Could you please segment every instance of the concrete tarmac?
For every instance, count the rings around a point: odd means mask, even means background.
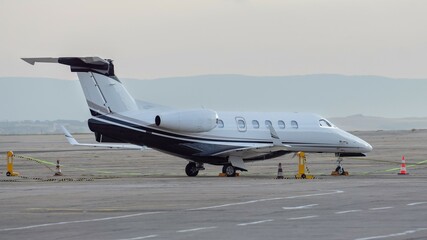
[[[297,159],[290,156],[248,164],[249,171],[236,178],[217,177],[222,168],[207,165],[206,170],[194,178],[185,177],[184,170],[187,161],[150,150],[145,152],[125,150],[100,150],[69,146],[63,137],[58,135],[12,136],[0,136],[0,151],[6,159],[5,151],[12,150],[19,156],[29,157],[52,163],[60,159],[64,176],[53,177],[54,166],[41,164],[24,158],[15,158],[15,169],[24,177],[4,177],[4,167],[0,179],[0,239],[16,238],[21,239],[197,239],[403,239],[427,239],[427,179],[425,142],[427,130],[389,132],[358,132],[354,133],[372,144],[375,150],[366,158],[349,158],[344,160],[344,166],[351,175],[347,177],[334,177],[329,174],[335,167],[335,157],[327,154],[308,154],[308,168],[317,178],[313,180],[297,180],[292,177],[297,172]],[[402,154],[406,157],[409,175],[398,176]],[[277,165],[281,161],[286,179],[276,181]],[[75,135],[82,142],[92,140],[92,135]]]

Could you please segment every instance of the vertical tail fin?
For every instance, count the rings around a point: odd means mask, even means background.
[[[136,102],[128,92],[119,79],[115,75],[112,60],[108,59],[102,59],[98,57],[61,57],[59,58],[23,58],[24,61],[33,65],[37,62],[59,63],[70,66],[71,72],[77,72],[78,77],[87,101],[90,111],[93,116],[101,115],[116,112],[124,112],[138,109]]]

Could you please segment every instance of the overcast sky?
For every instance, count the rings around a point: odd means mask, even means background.
[[[231,73],[264,76],[334,73],[352,75],[375,75],[399,78],[427,78],[427,1],[423,0],[234,0],[122,0],[118,1],[104,0],[0,0],[0,77],[11,76],[55,77],[69,79],[76,78],[66,68],[49,65],[41,65],[36,68],[24,63],[19,57],[52,56],[96,56],[115,59],[116,72],[119,77],[146,79],[164,77]]]

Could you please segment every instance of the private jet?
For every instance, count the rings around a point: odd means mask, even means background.
[[[284,155],[298,152],[317,153],[333,153],[339,158],[353,156],[363,156],[372,150],[372,146],[363,140],[337,127],[325,118],[313,113],[287,112],[223,112],[210,109],[191,109],[181,110],[166,108],[159,108],[141,109],[134,98],[130,95],[121,81],[116,76],[112,60],[95,57],[66,57],[48,58],[21,58],[26,62],[33,65],[37,62],[42,63],[57,63],[70,66],[71,72],[76,72],[85,96],[92,117],[88,121],[89,129],[94,133],[96,141],[100,143],[111,143],[130,144],[134,146],[146,147],[188,160],[185,170],[186,174],[191,177],[197,176],[200,171],[205,169],[204,164],[209,164],[222,166],[222,172],[231,177],[236,176],[236,171],[248,171],[245,163],[250,162],[276,158]],[[342,168],[340,163],[337,168]]]

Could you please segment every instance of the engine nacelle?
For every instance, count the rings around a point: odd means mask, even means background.
[[[217,122],[218,116],[216,112],[212,110],[202,109],[198,109],[194,110],[174,111],[167,112],[160,114],[155,117],[155,124],[159,127],[175,131],[184,132],[191,132],[196,133],[203,132],[207,132],[211,130],[217,126]]]

